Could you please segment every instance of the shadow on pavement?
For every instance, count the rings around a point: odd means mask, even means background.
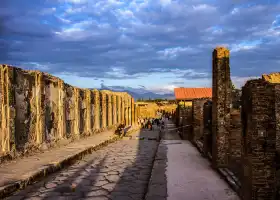
[[[29,186],[25,189],[15,194],[10,199],[62,199],[93,199],[104,200],[108,199],[113,200],[142,200],[146,198],[148,200],[155,199],[165,199],[167,192],[167,183],[165,175],[165,170],[167,162],[166,154],[167,152],[165,145],[159,145],[159,140],[154,140],[159,137],[159,129],[156,128],[152,131],[143,129],[136,133],[132,134],[131,138],[125,138],[88,155],[73,165],[46,178],[46,179]],[[136,138],[145,138],[139,140]]]

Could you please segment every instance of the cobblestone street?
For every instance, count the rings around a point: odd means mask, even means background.
[[[141,140],[131,139],[133,140],[122,140],[112,144],[87,156],[82,160],[68,168],[57,173],[38,183],[29,186],[8,199],[32,199],[36,200],[43,199],[53,199],[57,200],[64,199],[83,199],[104,200],[108,199],[117,200],[138,200],[143,199],[146,192],[158,144],[158,141],[145,139]],[[144,131],[139,134],[135,133],[134,136],[142,136],[154,138],[158,136],[158,130],[153,131]]]

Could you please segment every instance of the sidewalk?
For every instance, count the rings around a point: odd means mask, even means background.
[[[202,157],[199,152],[189,141],[177,139],[179,134],[175,131],[168,131],[168,129],[173,129],[174,126],[170,123],[168,123],[164,135],[159,145],[150,181],[148,192],[146,196],[146,200],[154,200],[158,199],[165,200],[183,200],[181,199],[200,200],[204,199],[211,200],[241,200],[237,195],[219,175],[219,174],[212,169],[208,160]]]
[[[69,165],[77,160],[81,159],[84,155],[88,154],[100,147],[106,144],[114,141],[120,138],[119,136],[115,135],[113,131],[106,131],[74,142],[62,147],[58,148],[52,149],[48,151],[31,156],[19,159],[0,165],[0,199],[7,195],[11,194],[20,188],[23,188],[32,183],[60,169]],[[132,129],[131,131],[137,131]]]

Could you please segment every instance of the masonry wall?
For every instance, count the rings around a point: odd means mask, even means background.
[[[208,99],[194,99],[192,102],[192,134],[190,140],[195,142],[199,140],[199,141],[203,141],[203,108],[205,101],[206,103]]]
[[[242,132],[243,136],[242,147],[242,161],[244,166],[242,179],[242,197],[245,199],[275,199],[276,177],[276,172],[275,159],[277,147],[277,137],[279,137],[279,112],[277,114],[279,102],[279,87],[268,83],[261,79],[248,81],[243,88],[242,93]]]
[[[71,141],[82,137],[86,137],[105,129],[117,127],[121,120],[121,96],[125,96],[126,101],[130,101],[130,117],[130,121],[134,115],[134,101],[130,95],[117,92],[92,90],[77,88],[65,83],[60,79],[49,74],[38,71],[29,71],[18,68],[5,65],[0,65],[0,111],[1,115],[0,128],[0,156],[15,156],[19,153],[27,152],[46,147],[51,147],[59,142],[63,140]]]

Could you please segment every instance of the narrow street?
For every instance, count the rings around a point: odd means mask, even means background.
[[[61,171],[38,183],[29,186],[24,190],[7,199],[18,199],[16,200],[27,199],[34,200],[51,199],[59,200],[66,199],[82,199],[105,200],[109,199],[116,200],[139,200],[143,199],[146,192],[157,147],[159,142],[155,140],[148,140],[147,137],[153,138],[158,137],[158,130],[152,131],[144,131],[133,134],[133,139],[124,139],[109,145],[104,148],[93,153],[87,156],[82,160],[67,169]],[[134,138],[145,136],[145,140],[138,140]]]
[[[16,193],[8,199],[15,200],[31,199],[35,200],[56,199],[54,200],[70,199],[113,200],[199,200],[207,199],[210,200],[240,200],[237,196],[210,166],[209,161],[203,158],[192,144],[187,141],[181,140],[172,121],[166,121],[166,125],[164,130],[161,134],[161,142],[155,139],[159,137],[159,130],[156,126],[153,131],[143,130],[112,144],[85,157],[80,161],[70,167],[50,176],[44,180],[33,185],[29,186],[25,189]]]

